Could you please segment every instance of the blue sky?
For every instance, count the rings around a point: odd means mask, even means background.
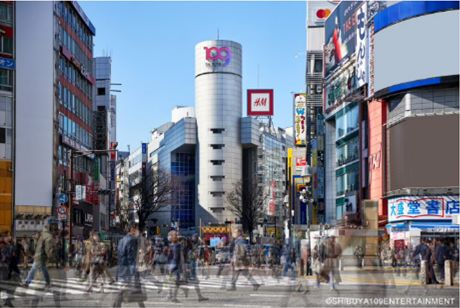
[[[194,105],[194,47],[199,41],[215,39],[219,28],[220,38],[237,41],[243,45],[243,114],[246,114],[246,88],[257,88],[257,72],[259,66],[259,88],[273,88],[275,93],[275,125],[283,127],[292,126],[292,92],[303,92],[305,80],[305,2],[79,2],[96,28],[94,56],[112,55],[112,81],[124,84],[118,87],[123,91],[117,94],[117,131],[120,150],[126,150],[128,144],[133,151],[141,141],[149,142],[150,130],[170,120],[170,111],[176,105]]]

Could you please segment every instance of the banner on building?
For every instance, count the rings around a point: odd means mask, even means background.
[[[325,41],[324,54],[325,74],[326,78],[337,68],[345,62],[349,60],[351,55],[353,55],[357,49],[357,30],[359,22],[358,15],[361,7],[367,6],[366,2],[360,1],[341,1],[340,3],[331,14],[326,21],[325,26]],[[367,18],[364,14],[364,25],[367,19]]]
[[[247,116],[274,116],[274,93],[273,89],[247,89]]]
[[[306,139],[307,135],[306,130],[306,93],[295,93],[294,96],[294,123],[295,145],[298,146],[306,146]]]
[[[458,196],[403,196],[405,197],[390,198],[388,202],[388,221],[390,222],[404,220],[447,220],[454,219],[454,216],[459,216],[460,212],[459,200]]]
[[[267,215],[270,216],[274,216],[277,214],[276,199],[276,181],[273,180],[271,184],[271,196],[268,203],[267,210]]]
[[[306,152],[306,148],[304,147],[296,147],[298,148],[294,148],[293,155],[295,165],[294,174],[294,175],[299,176],[306,176],[307,174],[307,169]]]
[[[362,86],[367,83],[368,78],[367,73],[368,67],[367,63],[368,59],[368,33],[366,24],[367,18],[367,5],[363,5],[358,8],[356,15],[357,20],[356,37],[357,42],[356,53],[356,87],[358,88]]]

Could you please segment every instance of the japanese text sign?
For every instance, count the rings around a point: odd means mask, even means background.
[[[458,196],[413,196],[409,197],[389,198],[388,207],[389,222],[404,220],[415,220],[452,219],[454,215],[459,215],[460,211],[460,208]]]

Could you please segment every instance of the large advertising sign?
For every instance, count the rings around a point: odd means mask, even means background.
[[[325,75],[326,77],[341,64],[350,58],[350,56],[354,54],[357,49],[357,30],[362,21],[364,26],[366,21],[365,8],[363,12],[362,7],[366,7],[366,2],[358,1],[341,1],[325,22],[325,46],[324,53]]]
[[[274,112],[274,94],[273,89],[247,89],[247,114],[250,116],[273,116]]]
[[[294,95],[294,124],[295,146],[305,146],[306,144],[306,105],[306,93],[298,93]]]
[[[388,221],[391,222],[405,220],[449,220],[460,214],[459,196],[408,196],[406,197],[390,198],[388,204]]]

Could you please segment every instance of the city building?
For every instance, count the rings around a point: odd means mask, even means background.
[[[310,167],[311,177],[310,183],[307,187],[313,200],[312,204],[312,224],[321,224],[326,222],[324,163],[324,142],[325,138],[324,133],[323,96],[323,56],[324,34],[324,25],[325,21],[337,4],[331,1],[307,1],[307,26],[306,30],[307,44],[306,48],[307,52],[306,75],[307,134],[308,140],[306,147],[306,157],[307,163]]]
[[[282,238],[285,219],[285,197],[288,193],[287,176],[287,149],[292,147],[294,142],[292,136],[288,135],[284,129],[275,127],[253,117],[243,117],[241,120],[241,143],[243,147],[243,192],[256,186],[263,186],[263,192],[267,199],[263,211],[264,215],[259,223],[264,230],[260,234]]]
[[[197,195],[198,201],[195,216],[201,218],[203,223],[218,223],[222,224],[227,220],[234,220],[234,215],[227,209],[225,193],[233,189],[233,185],[242,180],[242,148],[239,138],[240,119],[242,115],[242,48],[240,44],[232,41],[222,40],[201,41],[195,48],[195,106],[197,129],[197,138],[198,146],[197,155],[198,163],[196,168],[199,172],[197,183]]]
[[[112,227],[119,227],[122,220],[127,221],[127,217],[123,216],[123,213],[128,213],[130,193],[129,188],[129,161],[128,163],[129,152],[125,151],[118,151],[117,155],[116,168],[116,190],[115,207],[115,211],[111,215]]]
[[[141,207],[144,202],[146,202],[147,185],[146,180],[147,149],[148,143],[141,143],[140,147],[137,148],[131,152],[127,158],[128,164],[128,172],[129,194],[128,206],[127,211],[123,213],[124,217],[131,221],[138,221],[138,214],[136,210]]]
[[[365,133],[361,123],[363,114],[362,105],[367,96],[367,75],[361,71],[366,69],[366,59],[359,58],[362,54],[357,52],[365,43],[366,36],[357,35],[357,30],[366,33],[366,18],[367,2],[354,1],[348,2],[342,0],[331,13],[325,22],[324,61],[324,104],[323,109],[325,120],[325,190],[326,222],[342,225],[360,225],[359,206],[362,199],[360,187],[362,183],[360,175],[361,167],[360,160],[363,149],[360,145]],[[358,20],[350,27],[345,25],[350,18]],[[363,55],[367,57],[366,49]],[[339,30],[341,35],[336,35]]]
[[[15,63],[14,41],[15,31],[15,2],[1,2],[0,5],[0,98],[0,233],[7,232],[11,233],[13,229],[13,174],[14,166],[13,162],[14,158],[14,129],[13,125],[14,113],[14,85]]]
[[[30,235],[35,231],[41,229],[41,223],[46,216],[53,215],[60,219],[64,225],[70,216],[69,210],[72,209],[73,238],[86,237],[92,228],[94,217],[99,212],[98,203],[98,170],[94,170],[94,160],[91,156],[75,154],[79,151],[89,151],[93,149],[93,87],[95,82],[93,70],[93,38],[95,34],[95,28],[76,1],[66,2],[16,2],[16,95],[15,118],[15,180],[14,198],[17,236]],[[78,197],[74,193],[74,184],[82,188]],[[24,228],[20,226],[33,224],[34,228]],[[80,198],[71,204],[75,196]]]
[[[362,157],[366,178],[363,182],[366,186],[365,197],[377,204],[380,226],[385,227],[393,248],[400,249],[406,245],[413,247],[423,239],[441,237],[448,241],[458,240],[459,224],[459,108],[459,3],[454,1],[440,2],[435,1],[415,2],[400,1],[389,3],[378,10],[368,10],[370,47],[369,100],[362,109],[366,130],[367,154]]]
[[[97,152],[97,159],[101,172],[99,182],[99,214],[95,221],[95,230],[108,230],[111,213],[115,211],[115,176],[116,152],[108,152],[109,149],[116,149],[116,96],[111,94],[111,63],[112,61],[110,57],[96,57],[93,61],[93,69],[95,76],[96,82],[93,93],[94,131],[94,149],[101,152]]]

